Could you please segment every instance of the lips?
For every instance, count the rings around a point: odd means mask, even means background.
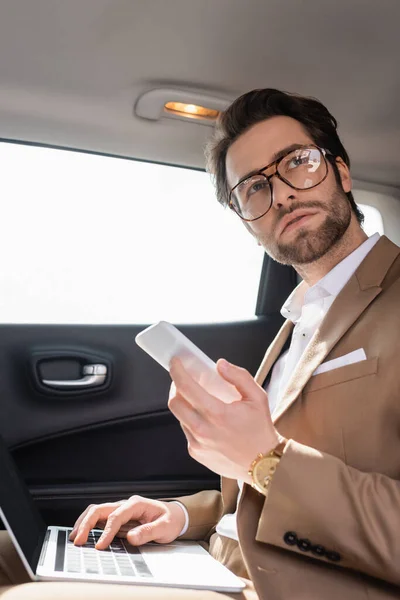
[[[289,227],[299,221],[305,217],[309,217],[317,213],[315,212],[301,211],[299,210],[290,215],[287,215],[283,218],[280,233],[280,235]]]
[[[305,217],[306,216],[301,216],[299,217],[298,217],[288,223],[287,227],[297,222]]]

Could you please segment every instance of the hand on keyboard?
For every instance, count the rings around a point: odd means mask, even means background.
[[[105,522],[104,532],[96,544],[96,549],[106,549],[117,534],[127,538],[128,542],[135,546],[144,544],[153,541],[160,543],[168,543],[176,539],[180,534],[185,522],[185,515],[179,504],[148,499],[138,496],[133,496],[127,500],[111,503],[106,503],[98,505],[90,505],[77,520],[70,535],[70,540],[74,541],[74,545],[82,545],[86,543],[90,531],[100,523]]]

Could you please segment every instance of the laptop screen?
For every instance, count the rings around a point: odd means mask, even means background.
[[[19,546],[18,551],[24,555],[26,561],[35,575],[42,545],[46,534],[47,527],[35,505],[29,492],[18,470],[16,465],[3,441],[0,436],[0,516],[14,541]]]

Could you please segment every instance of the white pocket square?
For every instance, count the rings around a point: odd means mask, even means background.
[[[313,376],[319,374],[341,367],[362,361],[367,359],[366,354],[363,348],[361,348],[347,354],[332,360],[320,364],[318,368],[313,372]]]

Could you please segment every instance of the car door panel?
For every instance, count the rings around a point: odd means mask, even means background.
[[[185,438],[179,424],[167,409],[167,401],[170,383],[170,375],[135,344],[134,337],[144,326],[126,326],[2,325],[0,340],[0,353],[3,365],[1,381],[0,426],[1,432],[34,496],[47,519],[58,517],[58,522],[67,522],[89,503],[120,498],[137,493],[159,497],[190,493],[203,489],[219,487],[218,477],[188,456]],[[181,330],[214,360],[223,357],[246,368],[254,374],[268,345],[279,327],[281,320],[273,316],[232,323],[178,326]],[[107,365],[108,378],[103,387],[67,390],[54,390],[42,385],[42,378],[76,380],[81,376],[80,367],[96,360]]]

